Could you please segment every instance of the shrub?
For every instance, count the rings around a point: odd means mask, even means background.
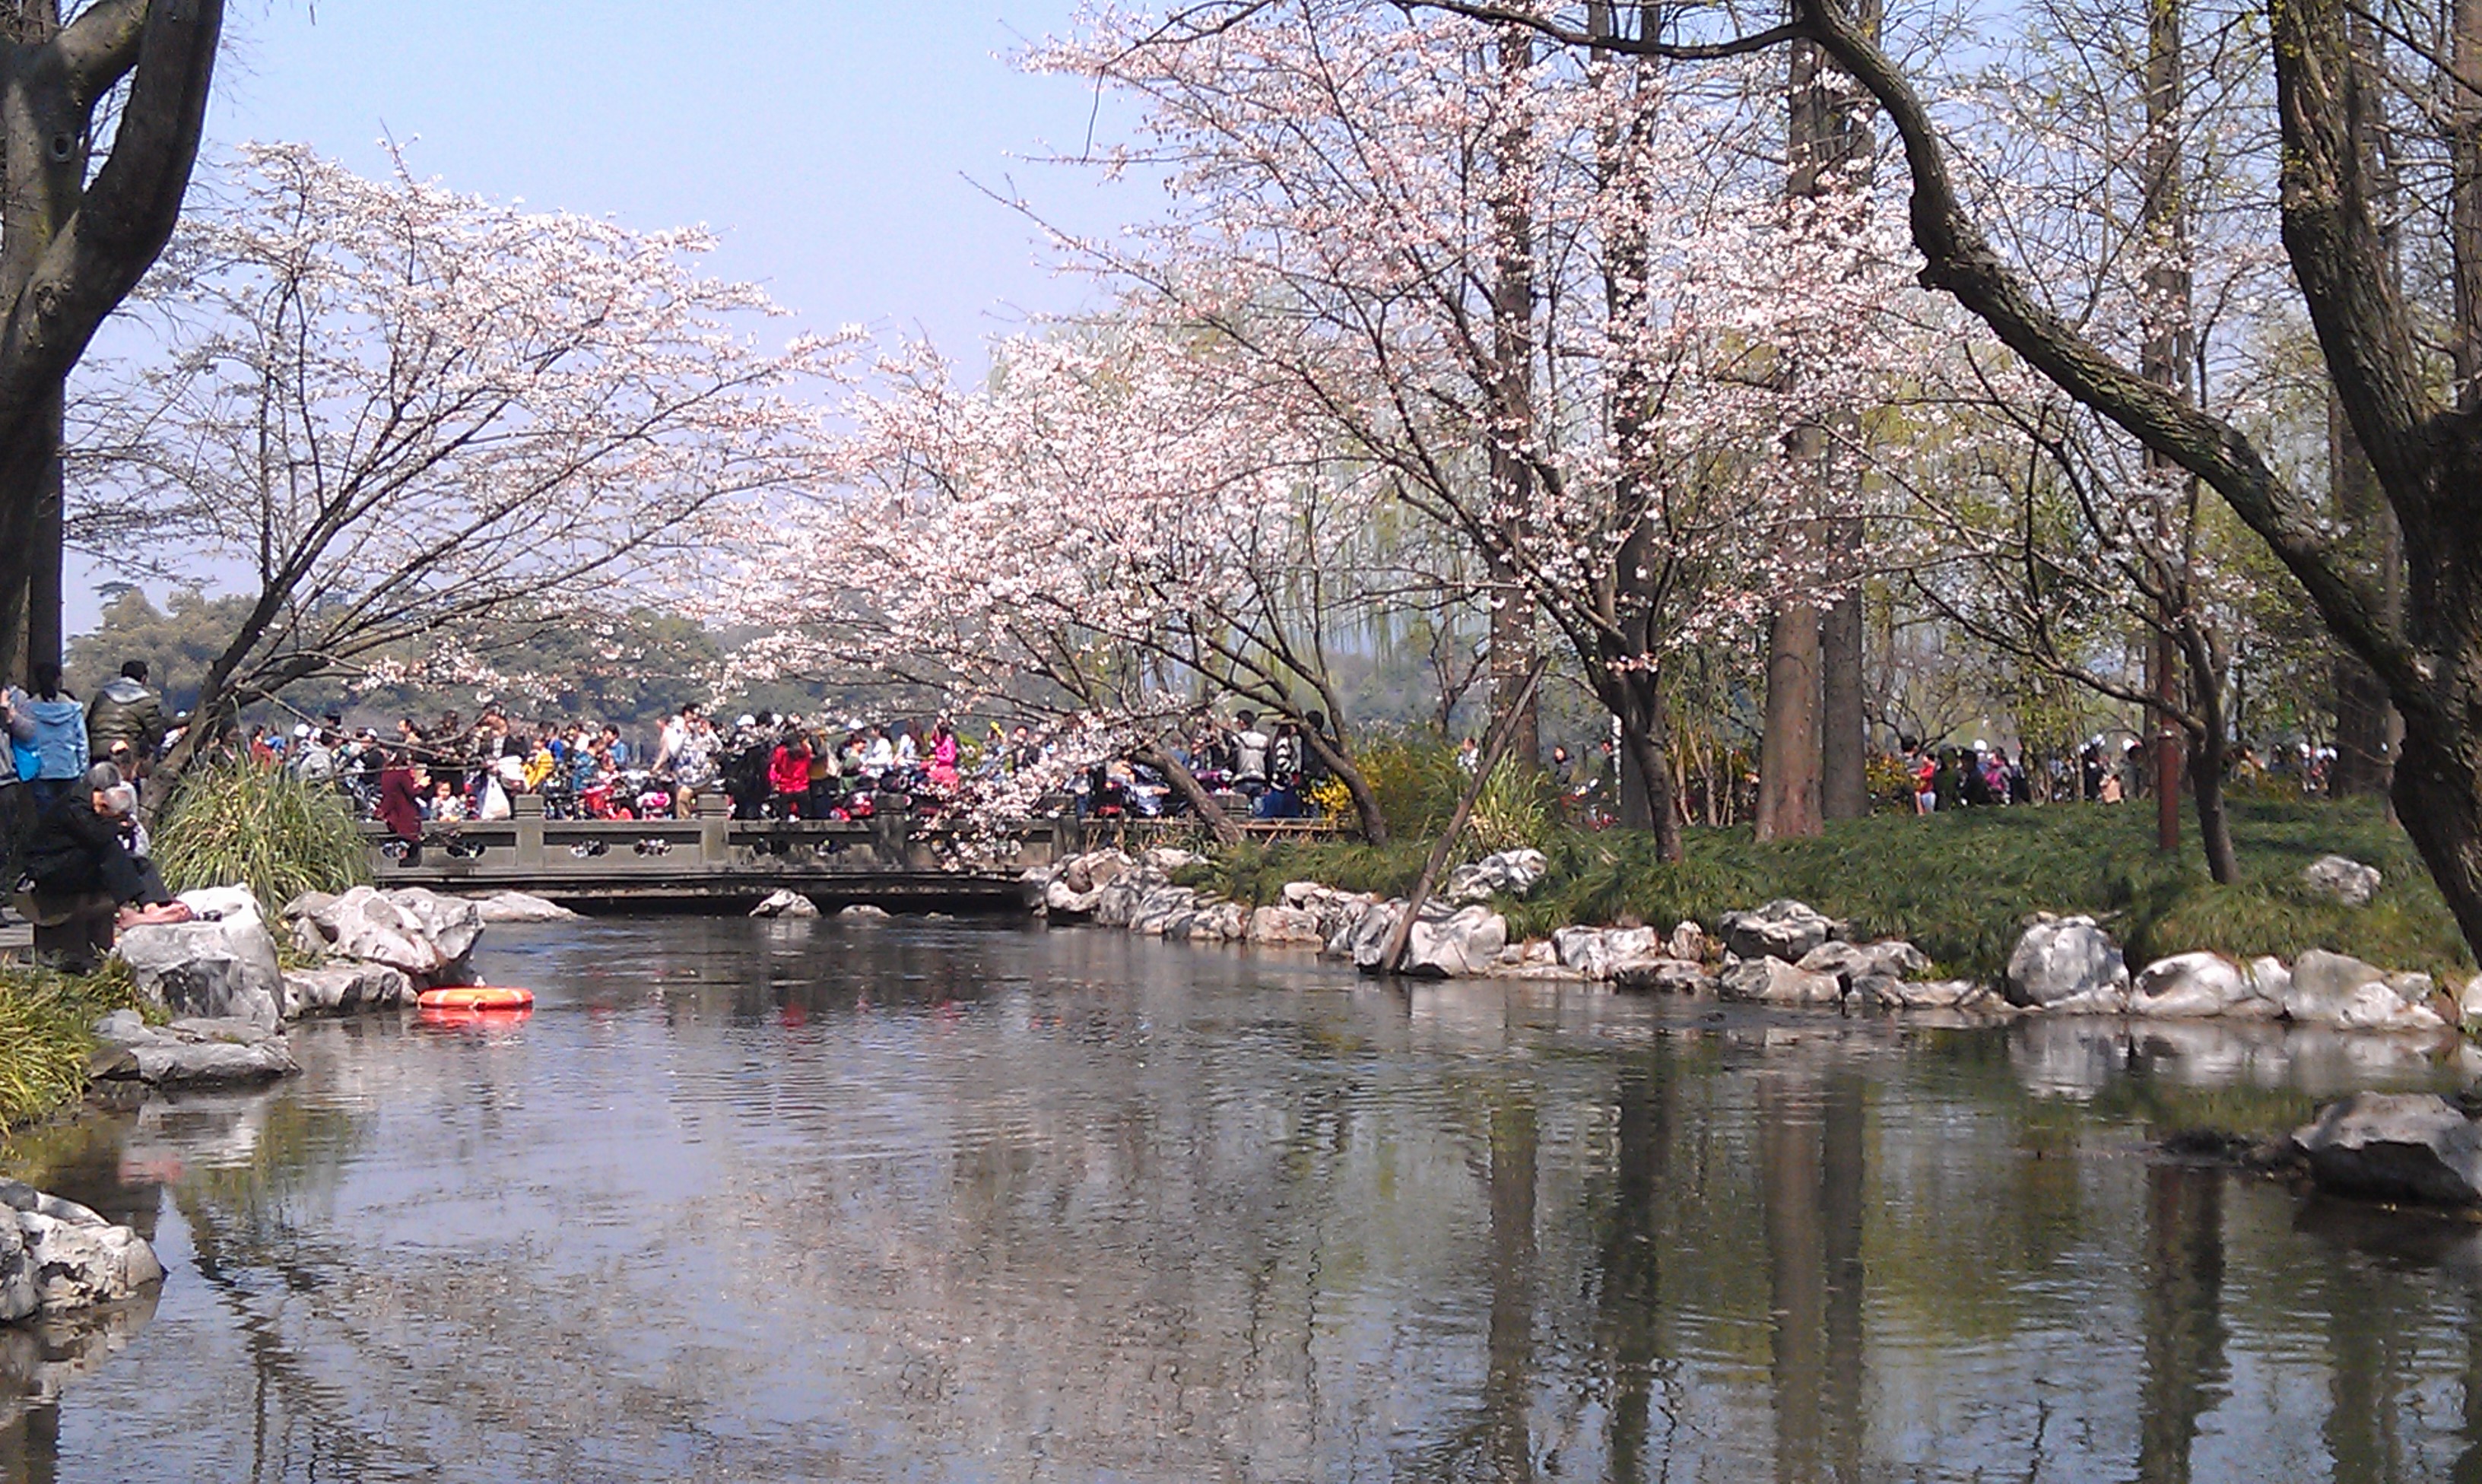
[[[1416,732],[1373,739],[1355,753],[1354,761],[1369,785],[1392,835],[1436,835],[1444,826],[1468,778],[1457,763],[1455,745],[1442,739]]]
[[[306,891],[340,892],[368,878],[367,847],[350,804],[330,785],[301,782],[279,768],[247,763],[202,770],[181,777],[156,829],[152,855],[173,891],[246,882],[271,911]]]
[[[139,1000],[125,966],[112,959],[97,974],[81,976],[15,966],[0,967],[0,1128],[13,1127],[41,1116],[80,1096],[87,1084],[92,1022],[116,1009],[139,1006]]]

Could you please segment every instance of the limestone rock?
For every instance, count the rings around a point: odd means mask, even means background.
[[[1838,1005],[1841,1001],[1844,986],[1835,975],[1808,971],[1775,956],[1742,957],[1728,955],[1719,981],[1724,999],[1791,1005]]]
[[[1205,857],[1195,852],[1167,846],[1157,846],[1145,851],[1140,858],[1141,863],[1149,870],[1169,875],[1171,872],[1205,863]]]
[[[265,925],[264,916],[252,891],[247,885],[237,884],[224,887],[203,888],[178,894],[176,899],[189,908],[196,918],[212,921],[234,922],[246,921]]]
[[[1928,973],[1932,966],[1928,958],[1909,942],[1890,939],[1865,945],[1830,940],[1800,958],[1796,966],[1808,972],[1835,976],[1849,992],[1863,977],[1902,978]]]
[[[2427,1005],[2429,980],[2421,976],[2390,976],[2386,972],[2362,960],[2321,950],[2306,951],[2291,969],[2290,982],[2282,1002],[2284,1014],[2293,1021],[2355,1029],[2425,1030],[2442,1028],[2445,1021]]]
[[[287,1021],[311,1016],[397,1007],[413,1002],[417,993],[411,977],[399,969],[378,963],[348,961],[308,970],[289,971],[283,975],[283,1015]]]
[[[1940,1008],[1969,1008],[1987,1001],[1990,992],[1982,985],[1969,979],[1914,980],[1872,973],[1858,979],[1853,990],[1864,1005],[1887,1010]]]
[[[854,903],[843,907],[836,915],[841,918],[858,920],[886,920],[891,915],[884,908],[872,903]]]
[[[2328,854],[2304,868],[2301,877],[2304,886],[2312,893],[2353,907],[2367,906],[2383,883],[2383,875],[2377,869],[2337,854]]]
[[[1081,891],[1074,889],[1067,878],[1049,880],[1043,891],[1043,906],[1051,916],[1066,919],[1090,917],[1095,911],[1101,893],[1094,889]]]
[[[2482,1201],[2482,1130],[2439,1095],[2361,1092],[2325,1107],[2313,1122],[2293,1133],[2293,1143],[2307,1159],[2313,1178],[2322,1188],[2349,1195],[2465,1206]]]
[[[1843,936],[1843,925],[1797,900],[1779,898],[1752,911],[1725,913],[1720,924],[1727,951],[1743,959],[1774,957],[1792,965],[1825,943]]]
[[[276,1080],[301,1071],[283,1035],[245,1020],[197,1018],[177,1020],[159,1028],[146,1027],[135,1011],[123,1010],[103,1018],[94,1028],[98,1040],[128,1053],[126,1075],[153,1086],[179,1087],[241,1084]]]
[[[1400,898],[1373,904],[1341,935],[1343,950],[1338,953],[1336,941],[1331,940],[1329,953],[1338,957],[1349,957],[1358,969],[1366,974],[1379,974],[1386,947],[1407,903]]]
[[[1195,912],[1199,904],[1199,894],[1193,889],[1166,885],[1153,888],[1135,905],[1125,925],[1131,933],[1161,936],[1176,917]]]
[[[549,899],[517,891],[506,891],[472,899],[482,924],[546,923],[577,919],[579,914]]]
[[[1703,963],[1710,955],[1711,944],[1703,926],[1695,921],[1685,920],[1676,924],[1665,944],[1665,955],[1673,959]]]
[[[1526,848],[1492,853],[1450,872],[1440,892],[1441,898],[1456,905],[1484,902],[1496,894],[1523,898],[1540,882],[1547,870],[1547,859],[1541,850]]]
[[[1249,933],[1253,914],[1250,908],[1238,902],[1220,900],[1204,904],[1195,913],[1188,925],[1187,935],[1191,941],[1234,942],[1243,940]]]
[[[1106,883],[1096,888],[1091,921],[1097,926],[1128,928],[1139,903],[1150,894],[1166,884],[1166,878],[1157,872],[1132,868],[1116,874]]]
[[[1611,977],[1615,987],[1622,990],[1687,995],[1703,995],[1718,992],[1719,982],[1701,962],[1666,956],[1631,960],[1618,967]]]
[[[2118,1013],[2126,1008],[2129,976],[2120,949],[2091,917],[2053,918],[2046,915],[2026,930],[2009,959],[2004,982],[2008,1001],[2020,1005],[2068,1013]]]
[[[293,923],[297,943],[308,951],[385,964],[403,971],[422,986],[462,978],[463,966],[484,926],[480,908],[470,900],[442,897],[420,887],[382,891],[363,885],[332,898],[304,898],[287,905],[286,916]]]
[[[0,1254],[0,1314],[22,1303],[23,1284],[30,1279],[40,1311],[49,1315],[128,1299],[162,1280],[165,1272],[149,1245],[129,1228],[109,1223],[92,1211],[13,1181],[0,1182],[0,1202],[14,1217],[13,1223],[0,1222],[0,1250],[13,1237],[17,1252],[14,1263]]]
[[[1320,935],[1333,949],[1339,934],[1356,924],[1376,900],[1373,895],[1341,892],[1315,882],[1296,881],[1286,883],[1281,894],[1281,902],[1284,907],[1310,913],[1316,919]],[[1348,956],[1338,951],[1333,956]]]
[[[1663,942],[1652,928],[1565,927],[1554,932],[1552,941],[1559,963],[1593,980],[1609,980],[1622,964],[1663,956]]]
[[[2136,976],[2130,987],[2128,1009],[2132,1015],[2170,1018],[2197,1018],[2222,1016],[2231,1007],[2254,999],[2254,987],[2241,966],[2218,953],[2189,952],[2155,961]]]
[[[137,925],[121,931],[115,951],[128,966],[141,995],[179,1015],[244,1019],[273,1029],[279,1022],[284,988],[275,942],[264,924],[253,916],[226,921]]]
[[[779,889],[770,895],[751,910],[748,916],[770,918],[814,918],[820,916],[819,908],[809,898],[786,889]]]
[[[1429,976],[1459,977],[1476,976],[1486,972],[1507,943],[1506,920],[1485,907],[1471,904],[1442,916],[1427,903],[1409,936],[1405,973]]]
[[[1327,939],[1316,913],[1300,907],[1271,905],[1258,908],[1251,914],[1246,930],[1247,939],[1250,943],[1271,946],[1323,946]]]

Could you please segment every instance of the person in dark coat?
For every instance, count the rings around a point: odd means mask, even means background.
[[[378,814],[390,832],[405,847],[401,862],[407,866],[419,866],[423,824],[423,795],[430,784],[426,768],[399,752],[380,775]]]
[[[42,811],[26,850],[24,869],[39,895],[65,898],[102,893],[127,910],[165,905],[172,899],[151,863],[132,855],[124,844],[121,827],[124,805],[133,801],[118,769],[106,763],[89,768],[85,789],[63,795]]]

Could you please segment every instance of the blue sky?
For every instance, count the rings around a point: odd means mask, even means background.
[[[1027,39],[1068,28],[1072,0],[711,0],[696,5],[649,0],[266,0],[238,7],[210,120],[213,139],[304,142],[367,171],[382,169],[381,134],[409,142],[413,167],[461,189],[655,227],[702,222],[725,235],[718,272],[762,281],[810,324],[924,331],[956,351],[1033,309],[1074,307],[1087,291],[1043,270],[1029,225],[975,187],[1016,185],[1047,211],[1083,229],[1107,228],[1147,205],[1133,187],[1114,191],[1023,157],[1084,141],[1095,98],[1074,80],[1021,75],[1005,59]]]
[[[383,136],[407,146],[411,167],[462,190],[656,228],[702,222],[724,238],[710,271],[763,283],[810,328],[860,324],[881,334],[924,335],[965,361],[979,339],[1018,326],[1028,312],[1071,310],[1090,300],[1089,285],[1049,272],[1032,225],[984,192],[1016,190],[1065,227],[1102,232],[1151,207],[1147,187],[1098,185],[1086,173],[1038,163],[1049,147],[1072,150],[1128,119],[1072,79],[1023,75],[1006,59],[1030,40],[1068,30],[1074,0],[711,0],[689,6],[677,0],[245,0],[233,7],[208,121],[211,155],[245,141],[305,143],[365,173],[385,169]],[[72,634],[94,625],[93,570],[72,554],[65,616]]]

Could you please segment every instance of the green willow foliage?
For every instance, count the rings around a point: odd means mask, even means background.
[[[182,778],[155,831],[154,859],[174,892],[246,882],[270,912],[306,891],[339,892],[368,879],[367,846],[351,808],[333,787],[298,781],[278,768],[247,763],[195,771]]]

